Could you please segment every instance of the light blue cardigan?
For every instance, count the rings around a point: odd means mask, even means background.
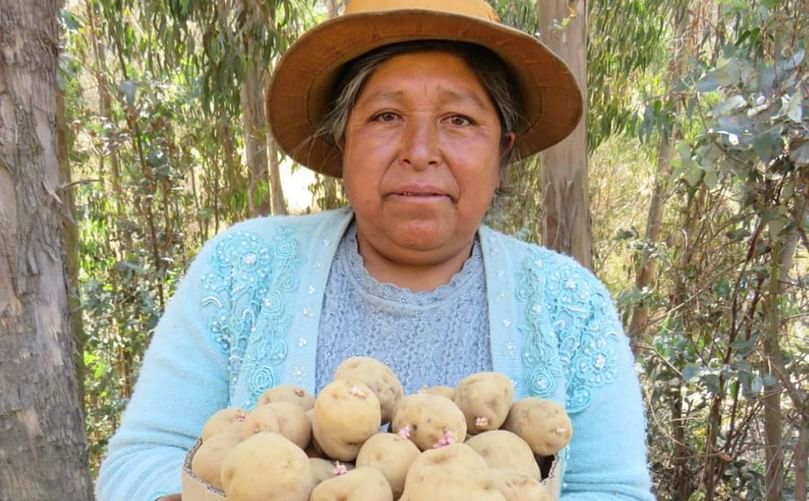
[[[169,303],[146,354],[133,397],[127,406],[121,426],[112,439],[96,484],[100,501],[151,501],[160,496],[180,492],[180,472],[185,452],[192,446],[209,415],[226,406],[252,408],[263,390],[281,383],[293,383],[313,391],[318,327],[328,272],[338,244],[353,216],[348,208],[309,216],[258,218],[238,224],[205,244]],[[483,226],[479,233],[486,277],[493,369],[513,379],[517,397],[540,396],[565,405],[575,427],[572,442],[563,452],[562,500],[652,499],[646,456],[644,414],[632,355],[606,288],[586,270],[569,258],[504,235]]]

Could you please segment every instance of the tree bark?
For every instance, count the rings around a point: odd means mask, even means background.
[[[269,128],[269,124],[266,124],[266,111],[264,105],[264,94],[259,91],[257,106],[260,106],[265,124],[267,150],[269,159],[270,206],[272,214],[277,215],[288,215],[288,209],[283,192],[280,170],[280,151],[275,141]]]
[[[58,153],[58,160],[60,172],[60,187],[65,187],[59,191],[59,195],[63,202],[62,224],[65,230],[65,248],[68,300],[68,308],[71,331],[75,340],[74,359],[78,388],[78,398],[83,412],[85,411],[84,392],[84,371],[83,356],[85,336],[82,317],[79,278],[81,266],[80,257],[80,245],[79,229],[75,217],[75,205],[71,177],[69,159],[70,142],[68,138],[68,130],[65,118],[64,95],[62,91],[57,91],[56,96],[57,109],[56,122]]]
[[[0,462],[0,500],[49,499],[92,500],[92,486],[87,465],[87,449],[74,358],[76,348],[69,321],[64,227],[61,220],[66,208],[59,197],[60,175],[58,156],[56,85],[60,0],[0,0],[0,236],[0,333]]]
[[[795,501],[807,501],[807,466],[809,455],[809,422],[805,418],[801,418],[801,425],[799,429],[798,442],[795,449],[793,457],[793,461],[795,465]]]
[[[677,393],[672,400],[671,406],[672,416],[671,422],[672,428],[672,433],[674,444],[673,459],[675,471],[674,487],[674,491],[677,495],[677,499],[688,500],[694,491],[694,482],[693,474],[688,467],[689,449],[686,439],[686,435],[685,420],[683,414],[683,401],[681,388],[677,388]]]
[[[241,98],[245,148],[245,156],[249,174],[248,203],[249,216],[267,215],[270,211],[270,198],[268,193],[262,199],[258,197],[260,183],[269,183],[266,124],[264,109],[263,91],[265,82],[264,69],[260,67],[256,61],[250,61],[241,86]],[[251,55],[252,42],[247,40],[246,54]]]
[[[764,406],[764,417],[766,470],[765,474],[766,496],[767,501],[781,501],[783,497],[783,469],[782,420],[781,400],[782,388],[772,367],[783,366],[783,357],[781,352],[779,339],[781,320],[779,301],[781,294],[780,280],[783,273],[782,262],[784,255],[784,245],[780,243],[774,243],[771,257],[772,261],[769,282],[768,295],[765,300],[765,316],[768,324],[763,343],[763,349],[762,374],[771,376],[769,383],[765,383],[763,400]]]
[[[280,170],[280,152],[271,134],[267,133],[267,141],[269,157],[270,192],[271,212],[275,215],[284,215],[288,214],[288,208],[284,196],[282,186]]]
[[[783,438],[783,413],[781,405],[783,386],[780,380],[779,373],[786,365],[780,343],[780,336],[782,332],[783,318],[780,302],[784,292],[784,285],[789,279],[789,272],[792,268],[798,241],[798,232],[794,229],[784,237],[770,236],[772,240],[771,271],[769,278],[769,293],[765,300],[765,317],[767,321],[767,328],[763,344],[763,352],[762,373],[770,376],[769,382],[764,385],[764,420],[766,444],[766,461],[767,467],[765,476],[767,501],[778,501],[783,499],[784,461]],[[800,410],[804,409],[804,401],[796,401],[792,403]],[[799,213],[803,213],[803,204],[798,202]]]
[[[588,194],[586,123],[586,50],[587,0],[539,0],[537,6],[541,29],[541,40],[545,43],[569,65],[585,97],[585,109],[584,116],[570,136],[558,144],[544,151],[540,157],[542,177],[543,203],[543,245],[572,256],[589,269],[593,270],[591,219]]]

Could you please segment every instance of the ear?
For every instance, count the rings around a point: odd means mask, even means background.
[[[516,142],[516,134],[512,131],[505,134],[502,141],[501,148],[501,155],[505,156],[509,154],[513,148]]]

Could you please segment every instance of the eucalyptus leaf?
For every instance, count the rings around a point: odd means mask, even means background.
[[[780,139],[770,134],[765,133],[758,136],[754,139],[753,144],[754,150],[758,156],[764,163],[768,163],[775,155],[776,149],[776,142],[781,140]]]
[[[716,90],[721,86],[716,76],[712,73],[707,74],[696,83],[696,87],[698,91],[705,93],[710,92]]]
[[[756,341],[755,337],[750,339],[743,339],[734,341],[730,346],[737,352],[739,356],[744,357],[748,357],[754,350],[756,345]]]
[[[803,167],[809,164],[809,141],[805,141],[804,143],[790,154],[790,159],[794,162],[797,167]]]
[[[740,136],[744,133],[750,131],[752,128],[752,122],[745,115],[737,114],[732,115],[724,115],[718,118],[719,129]]]
[[[687,142],[683,141],[679,141],[676,147],[680,157],[683,161],[691,159],[692,155],[691,147]]]
[[[69,11],[63,8],[60,13],[61,18],[64,25],[66,29],[72,31],[76,31],[80,29],[82,25],[80,21]]]
[[[782,217],[778,217],[771,220],[767,222],[769,232],[770,234],[770,238],[774,238],[780,234],[787,223],[787,219]]]
[[[802,119],[802,94],[800,90],[797,90],[790,98],[787,106],[786,113],[790,120],[796,123],[801,123]]]
[[[805,54],[804,48],[796,51],[792,56],[779,60],[776,66],[776,72],[780,74],[796,69],[800,65],[804,58]]]
[[[702,179],[703,173],[704,172],[694,161],[689,161],[688,163],[684,162],[684,171],[683,175],[685,180],[689,186],[693,188],[697,186]]]
[[[746,373],[750,374],[753,370],[753,364],[746,360],[738,360],[734,362],[734,368],[742,373]]]
[[[756,375],[751,382],[750,393],[755,396],[761,394],[763,387],[763,381],[760,375]]]
[[[718,175],[715,171],[711,170],[712,171],[706,171],[703,178],[703,183],[708,189],[712,189],[716,187],[718,183],[719,179]]]
[[[715,395],[721,394],[721,385],[719,376],[715,374],[703,374],[700,378],[705,384],[709,392]]]
[[[747,105],[747,101],[743,96],[739,95],[733,95],[720,103],[712,109],[715,116],[722,115],[730,113],[741,109]]]
[[[134,106],[137,89],[137,83],[133,81],[129,80],[124,80],[119,84],[119,89],[129,107],[133,107]]]
[[[689,382],[701,374],[704,368],[698,364],[689,363],[682,371],[683,380],[687,383]]]

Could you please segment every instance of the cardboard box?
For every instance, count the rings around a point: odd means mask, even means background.
[[[226,500],[224,493],[195,477],[191,471],[191,461],[194,454],[201,444],[199,439],[186,456],[182,474],[182,501],[222,501]],[[551,495],[552,500],[559,500],[561,484],[560,480],[558,476],[561,466],[559,461],[554,461],[548,477],[541,482]]]

